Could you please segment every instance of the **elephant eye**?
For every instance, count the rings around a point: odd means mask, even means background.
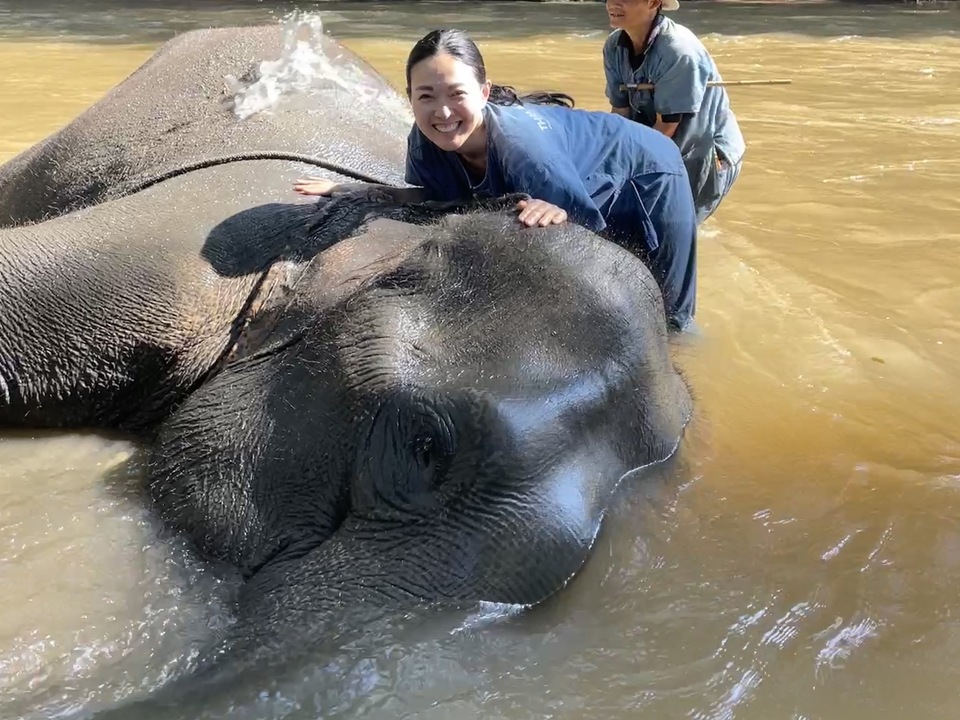
[[[409,511],[430,512],[440,500],[434,493],[451,478],[450,471],[458,451],[456,415],[449,412],[446,404],[416,395],[398,394],[383,401],[372,421],[366,439],[358,445],[356,472],[351,485],[351,510],[359,515]]]
[[[423,468],[429,468],[433,463],[435,459],[435,442],[433,437],[428,435],[419,435],[414,442],[414,453],[418,463]]]
[[[445,480],[447,475],[446,471],[454,454],[452,439],[448,434],[437,434],[438,428],[431,428],[431,430],[417,433],[413,441],[413,458],[417,468],[420,479],[420,492],[428,492],[442,484]]]

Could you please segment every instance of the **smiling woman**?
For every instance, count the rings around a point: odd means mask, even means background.
[[[606,93],[612,112],[654,128],[675,141],[682,153],[696,203],[698,224],[704,222],[717,208],[739,176],[745,144],[725,89],[706,83],[722,80],[713,58],[693,32],[661,14],[679,8],[679,0],[607,0],[606,7],[613,29],[603,48]],[[644,84],[654,84],[654,90],[635,88]]]
[[[660,285],[671,328],[682,331],[691,323],[695,310],[696,280],[696,227],[693,201],[679,149],[662,134],[609,113],[572,110],[569,95],[541,93],[519,97],[513,89],[495,85],[488,80],[484,61],[474,42],[460,29],[432,30],[415,44],[406,63],[406,86],[416,120],[408,138],[405,180],[415,188],[387,191],[397,199],[451,201],[523,193],[532,197],[518,202],[519,220],[527,226],[560,224],[569,219],[625,247],[644,259]],[[345,189],[330,181],[321,183],[308,180],[299,182],[295,189],[304,194],[330,194]]]

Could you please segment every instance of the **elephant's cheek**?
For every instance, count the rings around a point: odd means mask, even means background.
[[[433,527],[429,533],[400,535],[374,534],[362,539],[338,534],[304,557],[274,561],[248,582],[241,596],[241,616],[252,619],[258,633],[265,632],[273,641],[288,636],[293,644],[317,646],[339,636],[344,628],[361,627],[372,614],[413,607],[425,603],[459,604],[485,601],[534,606],[564,586],[585,562],[599,522],[585,523],[557,515],[558,523],[546,532],[530,532],[531,515],[517,512],[509,521],[501,522],[494,533],[461,530],[459,534]]]
[[[469,593],[468,599],[531,606],[542,602],[567,585],[586,563],[598,535],[605,511],[620,480],[627,468],[610,445],[597,442],[588,447],[582,447],[541,466],[536,477],[520,482],[514,480],[506,481],[505,486],[526,488],[523,492],[502,493],[496,503],[479,509],[473,518],[463,517],[463,527],[473,527],[479,530],[466,546],[472,550],[471,577],[462,590]],[[451,557],[451,565],[456,566],[457,557]]]

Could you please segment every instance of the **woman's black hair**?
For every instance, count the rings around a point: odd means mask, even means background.
[[[438,29],[430,32],[416,43],[409,54],[406,65],[406,81],[408,98],[411,93],[410,85],[412,68],[421,61],[434,57],[440,54],[446,54],[463,62],[473,70],[476,79],[481,85],[487,81],[486,71],[483,58],[477,46],[464,31],[456,29]],[[521,95],[512,87],[492,84],[490,91],[488,102],[500,105],[521,105],[525,103],[574,107],[574,99],[568,94],[559,92],[537,91]]]

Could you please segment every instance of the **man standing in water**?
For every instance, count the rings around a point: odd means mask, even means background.
[[[724,86],[708,86],[707,82],[722,80],[716,64],[701,42],[692,31],[666,17],[662,12],[679,9],[679,0],[605,0],[612,31],[603,48],[606,91],[613,112],[650,126],[673,139],[680,148],[695,198],[697,222],[702,223],[714,212],[739,176],[745,144]],[[653,84],[654,90],[623,87],[636,84]]]

